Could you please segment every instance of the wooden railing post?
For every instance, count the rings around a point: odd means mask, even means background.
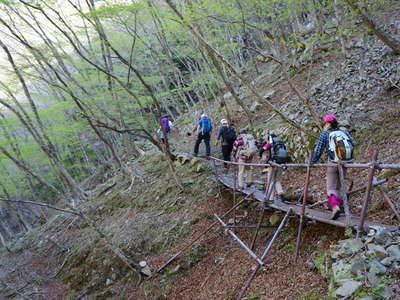
[[[360,217],[360,219],[357,231],[357,236],[358,238],[360,234],[364,229],[364,223],[367,210],[371,192],[372,188],[373,176],[375,171],[376,163],[378,156],[378,150],[374,150],[372,156],[372,161],[370,165],[370,170],[368,175],[366,192],[365,192],[363,205]]]
[[[308,193],[309,185],[311,174],[311,156],[310,154],[307,170],[306,179],[303,194],[303,201],[301,209],[299,225],[298,233],[296,241],[295,260],[296,262],[298,257],[300,249],[301,237],[304,219],[306,204]]]

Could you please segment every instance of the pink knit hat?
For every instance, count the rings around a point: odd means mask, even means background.
[[[334,115],[326,115],[324,119],[324,122],[331,122],[335,120],[336,120],[336,116]]]

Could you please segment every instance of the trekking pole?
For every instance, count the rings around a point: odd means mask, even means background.
[[[311,174],[311,165],[312,153],[309,158],[309,162],[308,162],[306,178],[304,190],[302,208],[301,206],[300,219],[298,233],[296,243],[295,258],[295,262],[297,262],[297,259],[299,255],[300,245],[301,241],[301,237],[303,226],[306,204],[308,193],[309,185]]]

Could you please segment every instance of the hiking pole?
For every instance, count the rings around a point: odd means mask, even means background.
[[[208,228],[198,235],[194,240],[184,247],[184,248],[174,255],[157,270],[156,273],[158,273],[161,271],[173,261],[178,257],[186,250],[202,237],[205,234],[209,231],[216,225],[220,222],[216,221],[215,222],[211,224]],[[243,199],[226,212],[221,217],[225,217],[240,205],[248,199],[248,197],[252,196],[252,194],[249,194],[248,196]]]
[[[312,156],[310,155],[308,164],[305,184],[303,197],[303,201],[300,214],[300,219],[298,233],[296,243],[295,258],[295,262],[297,262],[297,259],[299,255],[300,246],[302,230],[303,228],[304,217],[308,193],[309,185],[311,174],[311,162]]]

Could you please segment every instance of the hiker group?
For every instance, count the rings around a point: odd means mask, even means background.
[[[215,144],[216,147],[220,142],[224,165],[224,173],[228,172],[231,160],[239,163],[237,175],[237,181],[239,189],[247,189],[252,183],[252,169],[251,164],[257,157],[262,163],[271,164],[261,172],[267,173],[269,188],[266,192],[268,200],[272,200],[276,194],[282,202],[287,200],[281,183],[279,179],[284,169],[273,165],[292,162],[284,142],[281,138],[270,132],[264,138],[261,142],[257,141],[251,133],[245,128],[241,128],[237,135],[234,127],[232,127],[226,119],[222,119],[219,126]],[[312,157],[310,163],[311,165],[317,162],[325,152],[328,154],[328,161],[337,163],[344,162],[348,163],[353,161],[353,151],[356,144],[349,132],[345,129],[340,128],[337,119],[334,115],[327,115],[324,119],[323,130],[319,137]],[[339,172],[337,167],[328,167],[326,175],[326,187],[329,205],[332,212],[331,219],[336,219],[339,215],[341,211],[343,203],[340,195],[341,187],[341,182],[339,176]],[[211,154],[211,148],[210,143],[213,129],[212,120],[206,114],[202,114],[193,130],[195,141],[193,152],[194,157],[198,155],[201,142],[204,141],[207,159]]]

